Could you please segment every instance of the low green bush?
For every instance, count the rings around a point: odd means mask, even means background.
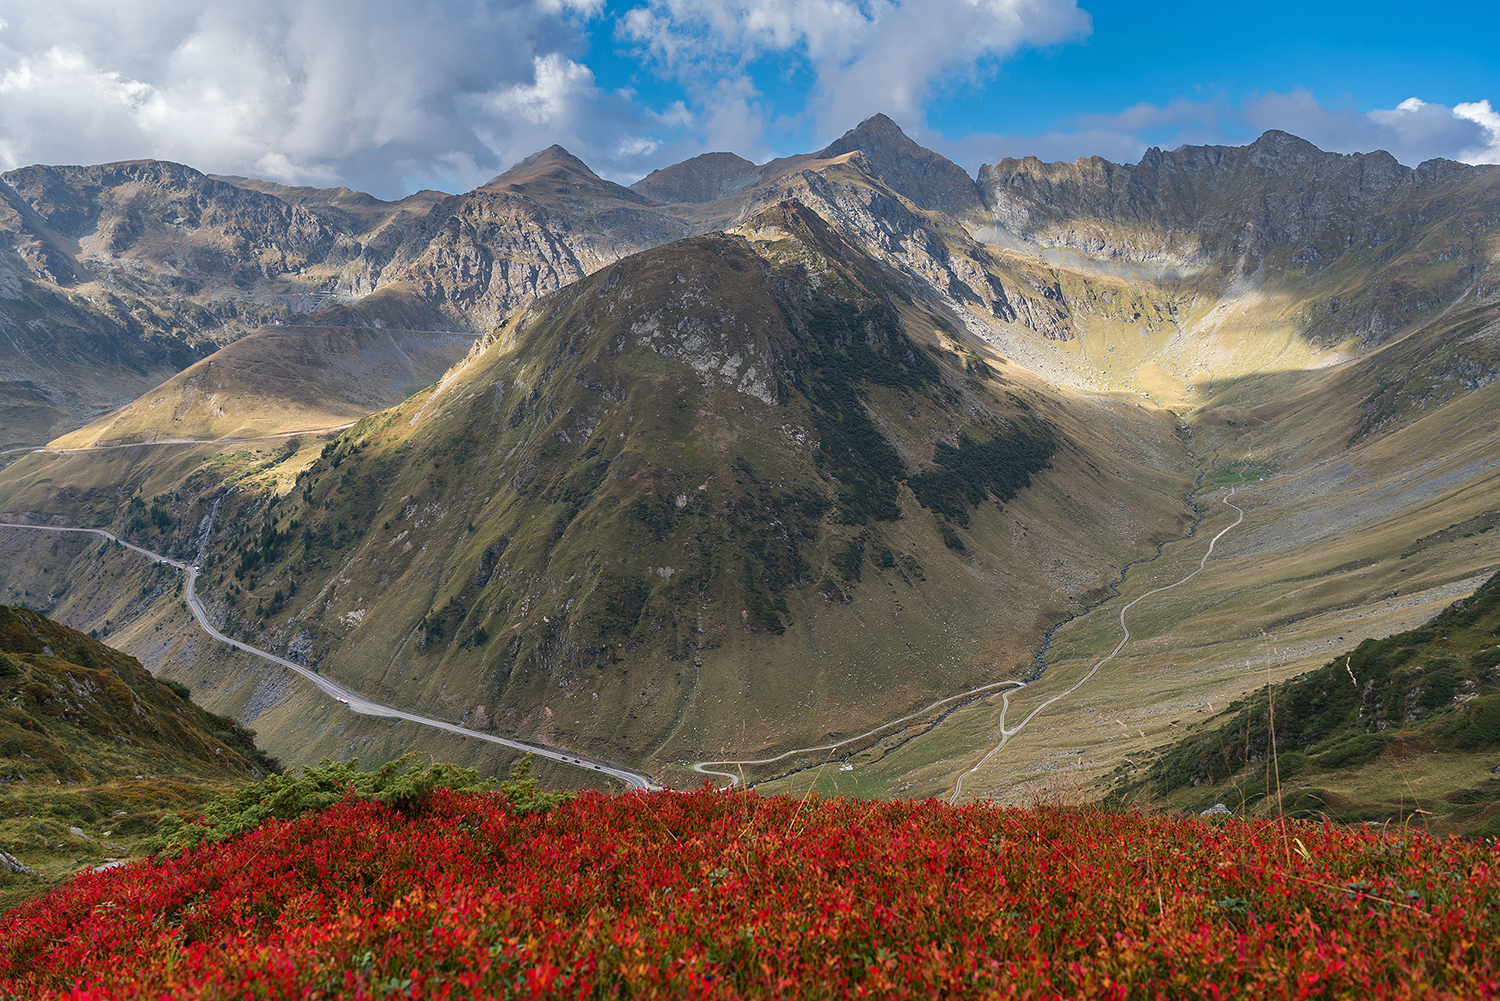
[[[320,811],[348,798],[382,801],[408,813],[419,812],[427,793],[443,787],[459,792],[496,791],[518,814],[540,813],[570,798],[572,794],[544,791],[532,774],[532,756],[528,754],[513,768],[509,780],[496,785],[492,779],[481,779],[477,771],[441,762],[424,768],[414,752],[389,762],[374,771],[358,772],[358,761],[332,762],[326,759],[317,767],[276,775],[217,797],[204,806],[202,821],[187,820],[175,813],[164,816],[147,847],[148,852],[175,857],[198,844],[223,842],[257,827],[269,819],[290,819],[305,813]]]

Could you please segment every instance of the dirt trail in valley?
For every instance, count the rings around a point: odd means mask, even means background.
[[[980,770],[1005,746],[1012,737],[1019,733],[1039,714],[1049,706],[1075,692],[1096,675],[1103,667],[1117,656],[1130,640],[1131,636],[1126,620],[1127,613],[1146,598],[1180,586],[1203,572],[1219,540],[1244,521],[1244,511],[1228,499],[1236,493],[1232,487],[1230,493],[1221,498],[1222,503],[1238,512],[1236,520],[1213,537],[1197,568],[1177,581],[1150,591],[1136,598],[1121,608],[1118,619],[1123,635],[1116,647],[1106,656],[1097,662],[1087,674],[1064,691],[1044,701],[1013,727],[1008,728],[1005,721],[1010,705],[1011,692],[1002,693],[1002,708],[999,722],[1000,742],[975,765],[958,776],[950,803],[956,803],[962,792],[964,779]]]

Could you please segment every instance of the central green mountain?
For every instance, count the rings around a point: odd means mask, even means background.
[[[14,420],[56,424],[48,449],[4,451],[0,522],[109,529],[134,544],[204,568],[197,587],[214,626],[397,707],[634,766],[672,784],[701,782],[688,764],[730,758],[757,781],[823,762],[834,742],[838,764],[783,780],[865,795],[938,795],[983,759],[962,794],[1013,798],[1109,776],[1259,685],[1323,664],[1332,651],[1413,627],[1493,574],[1500,425],[1499,168],[1329,153],[1275,131],[1246,146],[1149,151],[1138,164],[1005,160],[972,177],[877,115],[822,150],[758,165],[726,153],[693,158],[623,188],[553,146],[471,193],[382,203],[344,190],[297,189],[148,162],[8,173],[13,291],[0,324],[50,338],[40,313],[96,300],[152,329],[179,315],[165,291],[192,279],[191,303],[235,303],[236,319],[194,313],[183,343],[235,342],[177,373],[122,375],[97,397],[135,402],[85,424],[94,402],[61,421],[16,398]],[[100,632],[258,732],[269,750],[295,763],[427,751],[499,774],[510,764],[474,742],[351,712],[282,669],[208,639],[187,609],[177,572],[84,536],[0,529],[0,588],[72,625]],[[94,291],[128,270],[160,319]],[[60,400],[87,381],[19,367],[16,374]],[[1025,678],[1026,690],[958,705],[973,688]],[[266,249],[256,265],[234,247],[251,230]]]
[[[741,749],[776,752],[851,735],[941,697],[1034,669],[1028,651],[1037,632],[1102,593],[1121,565],[1191,525],[1186,453],[1131,445],[1131,438],[1171,437],[1171,415],[1064,397],[1021,369],[963,347],[953,314],[914,298],[907,285],[796,202],[784,202],[729,233],[694,238],[630,257],[538,302],[486,337],[433,389],[351,427],[278,498],[236,493],[223,504],[197,589],[227,631],[307,662],[372,696],[487,728],[661,769]]]

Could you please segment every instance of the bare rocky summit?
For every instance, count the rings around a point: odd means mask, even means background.
[[[748,184],[758,170],[755,164],[733,153],[718,152],[703,154],[678,164],[657,170],[631,185],[631,189],[658,202],[704,204],[731,195]]]

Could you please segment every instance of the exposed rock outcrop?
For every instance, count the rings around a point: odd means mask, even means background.
[[[921,208],[944,212],[958,219],[982,212],[984,205],[974,180],[960,167],[939,154],[922,147],[905,135],[896,123],[884,115],[874,115],[824,149],[818,157],[832,158],[857,150],[864,154],[873,173],[893,189]]]
[[[728,196],[740,190],[753,180],[757,168],[754,163],[733,153],[715,152],[700,155],[678,164],[655,171],[631,186],[632,190],[660,202],[703,204]]]

